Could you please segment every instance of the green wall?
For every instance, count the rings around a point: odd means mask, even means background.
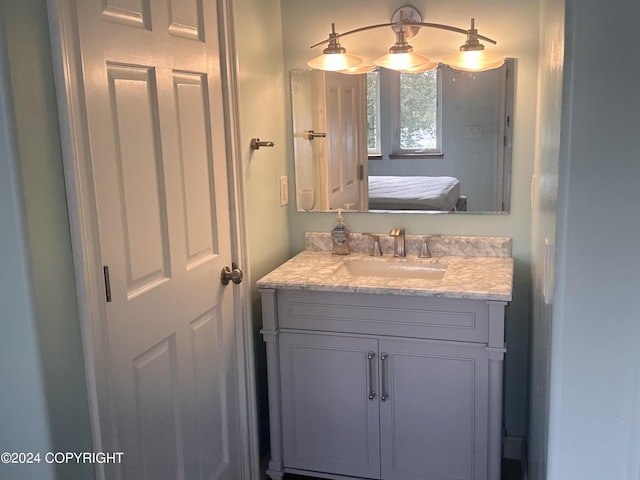
[[[6,36],[10,77],[4,86],[15,107],[7,120],[15,123],[15,155],[19,170],[17,187],[20,194],[26,241],[25,252],[31,291],[31,309],[35,325],[33,340],[38,348],[41,362],[43,398],[47,411],[48,431],[33,432],[33,446],[23,445],[23,451],[35,450],[45,437],[50,437],[50,451],[91,451],[90,428],[75,285],[60,144],[45,0],[2,1],[2,27]],[[93,467],[88,464],[68,464],[55,465],[57,478],[88,479],[93,477]],[[19,353],[8,363],[3,362],[4,368],[11,364],[20,369],[25,356]],[[3,433],[18,437],[25,432],[8,432],[3,427]],[[24,468],[18,478],[25,478],[31,472]],[[32,398],[22,398],[26,405],[32,402]],[[13,427],[26,430],[30,425]],[[10,450],[6,444],[1,450]]]
[[[0,452],[47,451],[51,449],[51,442],[41,360],[39,352],[37,328],[32,306],[33,287],[30,279],[28,253],[23,215],[24,210],[18,160],[14,138],[15,126],[9,76],[4,24],[0,24],[0,226],[0,299],[2,334],[0,338],[0,380],[2,391],[0,398]],[[26,471],[24,466],[0,463],[0,477],[4,479],[47,480],[55,478],[53,466],[38,463]],[[4,18],[4,10],[0,3],[0,18]]]
[[[243,171],[249,258],[248,272],[252,283],[252,305],[256,367],[260,451],[263,456],[268,448],[268,404],[267,397],[265,345],[259,333],[262,324],[259,294],[255,287],[255,282],[290,257],[289,224],[286,207],[280,207],[279,177],[287,175],[287,157],[283,98],[284,94],[282,62],[282,47],[280,35],[280,0],[236,0],[235,5],[235,33],[238,69],[239,118],[240,150]],[[275,142],[275,147],[250,150],[250,142],[253,137]]]

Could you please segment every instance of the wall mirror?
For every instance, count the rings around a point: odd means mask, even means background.
[[[367,74],[353,75],[315,70],[291,70],[290,77],[297,210],[302,211],[330,211],[339,208],[364,212],[495,213],[510,213],[512,116],[514,92],[514,59],[508,59],[499,69],[473,73],[457,71],[441,64],[437,70],[420,74],[402,74],[384,69]]]

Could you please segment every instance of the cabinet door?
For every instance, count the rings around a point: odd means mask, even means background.
[[[379,407],[377,391],[377,341],[365,338],[310,334],[282,333],[280,337],[280,349],[284,459],[285,467],[369,478],[380,478],[379,455]]]
[[[485,480],[487,475],[487,394],[488,360],[485,346],[480,345],[420,340],[379,340],[381,388],[380,419],[381,423],[381,469],[384,480]]]

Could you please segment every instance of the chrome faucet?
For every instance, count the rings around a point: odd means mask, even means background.
[[[394,237],[394,257],[406,257],[405,244],[405,229],[394,228],[396,229],[392,229],[389,233],[390,236]]]

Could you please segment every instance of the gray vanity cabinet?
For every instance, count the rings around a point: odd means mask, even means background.
[[[377,382],[375,362],[368,360],[372,353],[377,351],[377,340],[365,338],[293,333],[282,333],[280,340],[280,359],[282,387],[282,425],[285,466],[292,468],[370,478],[379,478],[380,471],[379,426],[379,410],[378,399],[369,400],[369,392]]]
[[[263,289],[263,335],[267,345],[271,440],[271,457],[268,473],[273,479],[281,478],[284,471],[335,478],[357,478],[395,480],[500,480],[502,361],[504,350],[504,302],[367,294]]]
[[[379,345],[381,362],[381,392],[380,415],[381,478],[388,480],[415,480],[466,479],[485,478],[475,475],[476,471],[486,471],[487,453],[486,444],[487,422],[487,356],[482,347],[459,344],[450,346],[444,342],[401,340],[380,340]]]

